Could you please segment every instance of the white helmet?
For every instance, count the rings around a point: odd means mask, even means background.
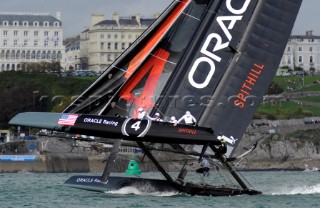
[[[143,108],[141,107],[139,107],[138,110],[139,112],[143,112]]]
[[[186,115],[191,115],[190,111],[186,111]]]
[[[175,116],[173,116],[170,118],[172,121],[176,120]]]
[[[161,115],[158,113],[154,113],[156,114],[154,115],[159,117]]]

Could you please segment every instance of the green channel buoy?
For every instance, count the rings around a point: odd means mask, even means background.
[[[131,175],[140,175],[141,173],[141,169],[140,171],[139,166],[137,162],[135,161],[134,156],[133,154],[131,161],[128,163],[128,167],[126,171],[125,172],[126,174]]]

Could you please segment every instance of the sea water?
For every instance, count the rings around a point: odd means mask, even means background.
[[[178,207],[189,208],[217,207],[222,208],[229,207],[246,208],[250,207],[259,208],[273,207],[277,208],[294,207],[304,208],[313,207],[320,207],[320,172],[284,171],[264,171],[262,172],[241,172],[254,188],[263,192],[263,195],[251,196],[246,195],[227,197],[191,196],[175,193],[141,192],[132,188],[127,188],[114,192],[102,193],[76,189],[64,186],[64,181],[74,174],[67,173],[55,174],[21,173],[13,174],[0,174],[0,208],[32,207],[39,208],[100,208],[104,207],[109,208],[150,207]],[[143,173],[150,176],[157,173]]]

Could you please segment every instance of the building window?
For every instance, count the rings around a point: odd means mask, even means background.
[[[48,40],[45,40],[44,42],[44,46],[47,47],[48,45]]]
[[[121,37],[123,40],[125,38],[125,34],[122,34]]]
[[[24,46],[28,46],[28,40],[24,40]]]
[[[26,21],[24,21],[23,24],[23,26],[28,26],[28,22]]]
[[[57,31],[55,31],[54,34],[54,36],[59,36],[59,32]]]
[[[10,25],[9,24],[9,22],[7,21],[3,21],[3,25],[6,26]]]
[[[8,36],[8,31],[6,30],[3,31],[3,36]]]
[[[28,36],[28,31],[24,31],[24,35],[25,37]]]
[[[14,33],[14,36],[18,36],[18,31],[16,30],[12,33]]]
[[[41,57],[41,52],[39,51],[37,51],[36,55],[36,59],[40,59]]]
[[[59,44],[59,41],[57,40],[54,41],[54,45],[56,48]]]
[[[100,50],[104,50],[104,43],[102,41],[100,44]]]
[[[31,59],[35,59],[36,58],[36,54],[35,51],[32,51],[31,55]]]
[[[38,31],[34,31],[34,36],[37,37],[38,37],[39,33]]]
[[[103,39],[104,39],[104,34],[100,34],[100,38]]]
[[[288,65],[291,65],[291,56],[288,56]]]
[[[111,43],[108,43],[108,46],[107,46],[110,51],[111,48]]]
[[[107,38],[108,37],[109,40],[111,38],[111,34],[108,34]]]
[[[49,22],[44,22],[44,26],[47,27],[49,27]]]
[[[8,40],[4,39],[6,40],[3,40],[3,46],[7,46],[8,44]]]
[[[313,63],[313,56],[310,56],[310,63]]]
[[[44,36],[48,36],[49,34],[49,32],[48,31],[44,31]]]
[[[38,40],[34,40],[34,46],[38,46]]]
[[[26,55],[26,59],[30,59],[31,55],[30,51],[27,51]]]
[[[15,26],[19,26],[19,22],[18,21],[14,21],[13,24]]]
[[[10,57],[10,53],[9,49],[6,53],[5,59],[9,59]]]
[[[20,51],[18,50],[16,54],[16,59],[20,59]]]
[[[299,63],[302,63],[303,59],[302,61],[302,56],[299,56],[298,59]]]
[[[32,24],[36,27],[40,26],[39,25],[39,21],[38,23],[37,21]]]
[[[118,38],[118,34],[114,34],[114,38],[117,39]]]
[[[128,38],[131,39],[132,37],[131,33],[130,35],[129,33]]]
[[[313,47],[309,47],[309,51],[313,51]]]
[[[54,22],[54,26],[57,27],[59,27],[59,22]]]
[[[114,43],[116,44],[114,45],[116,50],[118,49],[118,43]]]
[[[289,47],[288,46],[287,51],[290,52],[291,48]]]
[[[126,43],[122,43],[122,50],[125,50],[126,49],[125,44]]]
[[[302,47],[300,47],[299,46],[298,51],[302,51]]]
[[[11,52],[11,59],[15,59],[15,51],[13,49]]]
[[[14,46],[17,46],[18,44],[18,40],[16,38],[14,41]]]
[[[112,59],[111,54],[108,54],[108,61],[112,61]]]

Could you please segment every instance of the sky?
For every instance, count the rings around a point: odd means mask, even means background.
[[[0,12],[17,12],[40,13],[48,13],[53,16],[56,16],[56,12],[58,11],[62,13],[62,20],[64,32],[64,38],[68,37],[75,36],[85,29],[88,26],[90,26],[91,18],[91,13],[99,13],[104,14],[106,19],[112,19],[112,14],[117,11],[122,16],[130,16],[139,13],[144,17],[151,17],[153,14],[162,12],[173,0],[0,0]],[[304,35],[307,30],[313,30],[315,35],[320,35],[320,24],[318,23],[320,19],[320,11],[319,13],[320,4],[320,0],[303,0],[303,2],[291,35]]]

